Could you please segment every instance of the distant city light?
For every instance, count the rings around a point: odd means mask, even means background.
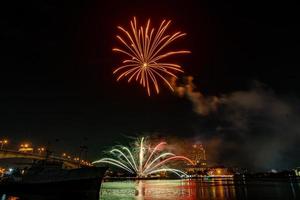
[[[27,143],[23,143],[22,145],[21,143],[19,150],[18,149],[19,152],[28,153],[33,153],[33,148]]]
[[[0,149],[2,150],[4,146],[4,145],[8,144],[8,140],[7,139],[3,139],[1,140],[0,141]]]
[[[37,149],[39,154],[43,154],[41,153],[45,152],[45,148],[43,147],[41,147]]]

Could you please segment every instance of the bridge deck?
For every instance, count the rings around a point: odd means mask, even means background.
[[[36,154],[32,153],[28,153],[12,150],[2,150],[4,149],[0,150],[0,159],[5,159],[22,158],[36,160],[43,160],[45,159],[45,155]],[[47,158],[49,159],[57,161],[63,162],[66,167],[71,168],[77,168],[83,166],[89,166],[82,163],[79,162],[81,161],[75,161],[63,158],[56,156],[51,155]]]

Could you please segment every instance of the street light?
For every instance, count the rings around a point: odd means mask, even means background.
[[[41,147],[37,149],[39,154],[41,154],[45,152],[45,148],[43,147]]]
[[[2,151],[4,145],[8,144],[8,140],[6,139],[2,139],[4,140],[0,140],[0,143],[1,147],[0,147]]]
[[[19,150],[19,152],[28,153],[33,153],[33,148],[27,143],[23,143],[25,144],[21,144]]]

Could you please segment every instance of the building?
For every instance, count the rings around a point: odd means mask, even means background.
[[[213,167],[210,167],[208,171],[207,170],[207,175],[211,177],[231,177],[235,174],[234,173],[232,168],[228,168],[223,166],[217,166]]]
[[[200,143],[196,143],[194,144],[193,144],[191,149],[190,149],[188,157],[193,161],[194,165],[188,165],[185,170],[186,170],[187,173],[193,175],[205,175],[207,172],[207,166],[206,153],[204,148],[202,144]]]
[[[207,165],[206,160],[206,155],[205,150],[202,144],[201,143],[197,143],[193,145],[191,150],[190,157],[193,161],[196,166],[205,166]]]
[[[211,162],[208,166],[207,160],[206,153],[205,149],[201,143],[195,143],[190,150],[189,157],[194,163],[194,165],[187,165],[185,169],[186,173],[190,175],[192,177],[203,177],[207,176],[212,177],[232,177],[234,173],[234,169],[221,166],[212,165],[212,163]]]

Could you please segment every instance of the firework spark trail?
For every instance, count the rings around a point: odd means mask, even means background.
[[[123,37],[117,34],[117,39],[124,45],[125,49],[117,48],[113,48],[113,51],[122,53],[130,58],[123,61],[123,64],[113,71],[113,74],[120,73],[117,78],[117,81],[128,76],[128,82],[135,78],[135,81],[139,82],[142,86],[146,88],[149,97],[151,93],[151,84],[153,85],[158,95],[159,92],[159,79],[166,83],[171,90],[174,91],[173,87],[167,79],[169,77],[177,77],[174,72],[184,72],[178,64],[163,62],[162,59],[178,54],[186,54],[191,52],[186,50],[172,51],[162,53],[163,50],[174,41],[186,35],[185,33],[177,32],[172,35],[165,35],[165,32],[172,21],[163,20],[156,32],[154,28],[150,28],[150,18],[148,21],[145,29],[142,25],[139,29],[135,16],[132,22],[130,20],[131,33],[118,25],[118,29],[125,35],[127,39],[123,39]]]
[[[143,167],[143,163],[144,151],[143,142],[144,138],[142,138],[140,144],[139,159],[139,170],[142,174]]]
[[[123,157],[124,157],[129,164],[132,168],[132,169],[136,169],[135,168],[128,158],[123,152],[118,149],[114,149],[110,152],[112,153],[117,152],[118,153]]]
[[[123,163],[117,160],[109,158],[104,158],[98,161],[100,162],[97,163],[103,162],[101,163],[106,163],[114,165],[126,170],[131,173],[134,173],[130,168]]]
[[[150,146],[145,144],[144,138],[141,138],[138,142],[138,151],[134,151],[136,154],[133,155],[129,148],[121,146],[123,151],[117,148],[111,150],[110,153],[118,158],[117,159],[111,158],[103,158],[99,160],[93,162],[93,164],[99,163],[110,164],[118,167],[127,171],[132,174],[136,174],[139,177],[145,177],[151,174],[162,172],[162,171],[175,173],[179,176],[183,175],[186,176],[186,173],[178,169],[168,168],[165,164],[176,160],[181,160],[186,161],[192,164],[194,163],[186,157],[182,156],[176,156],[175,154],[168,152],[160,152],[160,147],[167,144],[166,142],[162,142],[155,146],[152,152]],[[149,152],[145,151],[148,149]]]
[[[168,162],[172,160],[179,160],[179,159],[188,161],[190,164],[194,164],[193,163],[191,160],[184,156],[174,156],[169,158],[168,158],[158,163],[153,167],[147,170],[146,171],[146,172],[151,171],[159,167]]]
[[[144,167],[147,166],[148,163],[154,154],[158,149],[160,146],[168,144],[166,142],[162,142],[158,144],[151,153],[146,162],[144,166]]]
[[[150,164],[146,166],[145,171],[149,169],[147,168],[149,168],[157,161],[168,156],[175,156],[175,154],[171,153],[167,152],[169,153],[164,153],[155,158],[151,163],[150,161]]]
[[[138,170],[138,169],[135,161],[131,152],[127,147],[123,147],[123,149],[125,149],[128,153],[129,154],[132,161],[134,165],[134,168],[137,172]]]

